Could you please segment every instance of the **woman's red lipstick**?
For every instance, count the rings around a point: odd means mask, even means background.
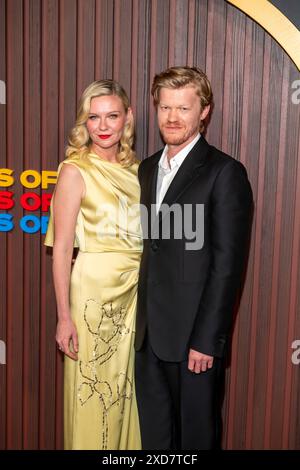
[[[103,139],[107,139],[111,136],[109,135],[99,135],[99,138],[105,140]]]

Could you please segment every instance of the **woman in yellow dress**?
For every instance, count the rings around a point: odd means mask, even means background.
[[[57,183],[51,204],[51,213],[45,244],[53,247],[53,272],[58,318],[56,340],[59,348],[65,355],[64,392],[64,427],[65,449],[141,449],[141,444],[134,383],[134,349],[135,319],[138,275],[142,244],[142,238],[139,219],[139,199],[140,193],[137,175],[138,165],[132,148],[134,127],[132,114],[126,93],[118,83],[112,80],[102,80],[91,83],[84,92],[80,100],[75,127],[71,131],[65,159],[59,166]],[[73,246],[79,247],[78,256],[71,270]]]

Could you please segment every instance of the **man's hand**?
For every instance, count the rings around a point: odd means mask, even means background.
[[[198,374],[212,368],[214,359],[214,357],[199,352],[192,349],[191,348],[189,352],[188,365],[188,369],[192,372]]]

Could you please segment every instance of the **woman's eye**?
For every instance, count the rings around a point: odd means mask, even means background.
[[[119,116],[117,114],[113,114],[109,116],[111,119],[115,119]]]
[[[94,120],[98,117],[94,115],[90,115],[92,116],[89,116],[90,121],[91,120]]]

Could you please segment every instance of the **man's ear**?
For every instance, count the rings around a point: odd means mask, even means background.
[[[210,105],[206,105],[208,106],[205,106],[201,114],[201,118],[200,116],[201,121],[205,120],[205,119],[209,113],[210,109]]]

